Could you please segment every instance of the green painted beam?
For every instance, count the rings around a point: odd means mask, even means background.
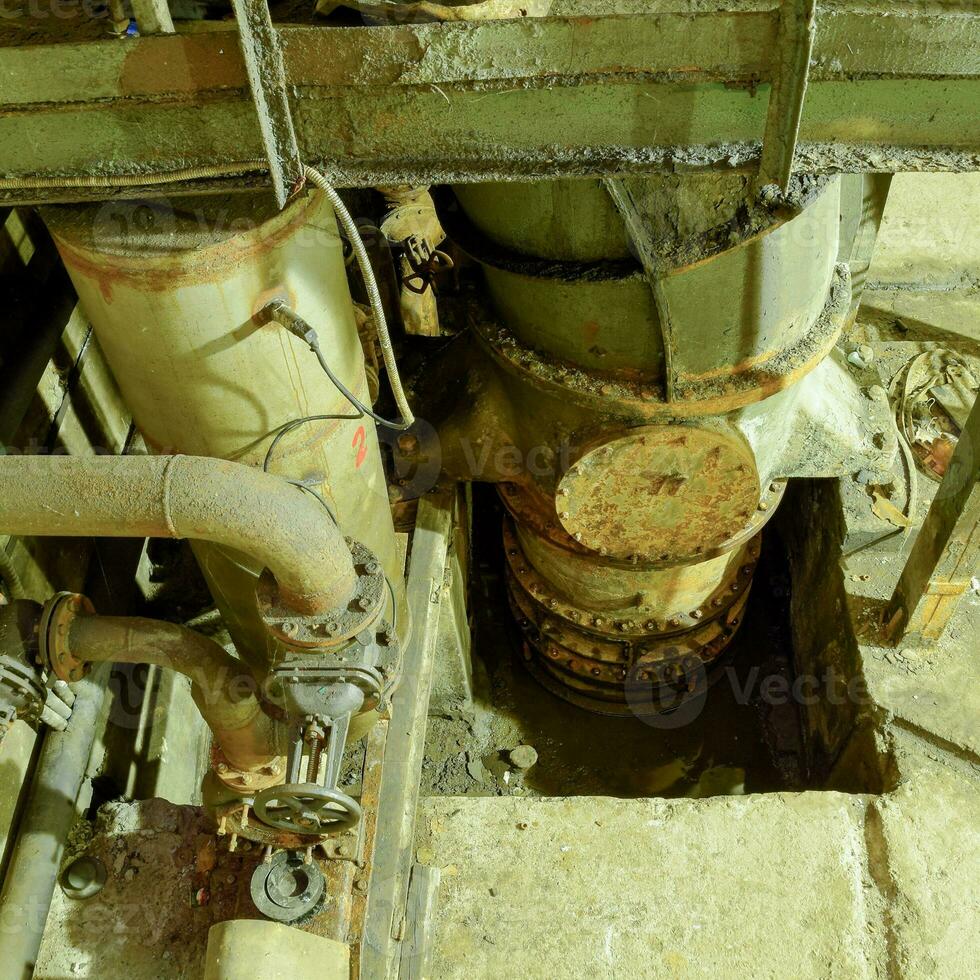
[[[773,4],[700,3],[695,14],[665,0],[643,14],[351,28],[281,27],[284,62],[299,146],[304,160],[323,164],[337,183],[349,185],[628,174],[678,167],[757,167],[777,53],[778,8]],[[224,25],[209,31],[129,40],[0,47],[0,176],[36,176],[53,186],[0,193],[0,200],[80,199],[106,193],[58,187],[59,175],[129,174],[262,158],[264,153],[237,39]],[[980,168],[980,11],[950,3],[826,0],[818,6],[814,46],[797,145],[797,166],[819,171]]]

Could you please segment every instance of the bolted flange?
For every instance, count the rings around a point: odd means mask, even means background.
[[[43,666],[54,673],[61,681],[72,682],[80,681],[90,669],[90,665],[74,656],[70,648],[69,637],[71,624],[79,615],[95,615],[94,606],[88,598],[82,595],[68,592],[61,592],[52,597],[45,605],[40,622],[39,635],[40,653]]]
[[[387,588],[385,574],[376,556],[361,542],[346,537],[357,577],[355,591],[344,604],[328,611],[311,615],[298,612],[282,602],[274,575],[267,569],[262,572],[257,589],[259,612],[269,632],[284,645],[297,648],[320,649],[340,646],[372,626],[382,613],[387,599]]]
[[[759,552],[759,538],[752,539],[712,592],[703,596],[700,606],[656,619],[649,618],[643,608],[603,610],[587,609],[572,604],[531,567],[509,522],[505,520],[504,535],[509,603],[524,637],[524,660],[529,670],[545,687],[564,699],[595,712],[612,715],[653,714],[669,711],[702,690],[710,681],[741,622]]]

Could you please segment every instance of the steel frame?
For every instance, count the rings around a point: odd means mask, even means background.
[[[781,179],[795,151],[795,167],[816,172],[980,169],[980,13],[974,5],[826,0],[805,30],[788,30],[779,5],[723,2],[682,11],[670,0],[661,0],[648,12],[630,15],[367,27],[277,26],[301,160],[320,165],[338,186],[618,175],[669,169],[737,168],[757,171],[764,137],[768,172]],[[40,186],[17,190],[0,185],[0,203],[104,198],[106,191],[65,186],[67,176],[141,174],[265,158],[242,51],[224,23],[201,32],[135,39],[0,47],[0,176],[33,178]],[[255,177],[217,177],[187,186],[205,190],[256,182]],[[782,92],[787,109],[769,114],[770,91]],[[792,45],[812,42],[810,59]],[[792,117],[799,112],[798,140],[794,146]]]

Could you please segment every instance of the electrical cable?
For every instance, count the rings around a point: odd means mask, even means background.
[[[0,178],[0,191],[57,189],[64,188],[88,188],[109,189],[150,186],[195,180],[239,175],[244,173],[268,171],[268,161],[256,159],[225,164],[209,165],[163,172],[141,174],[64,176],[48,178],[28,177]]]
[[[384,312],[378,284],[364,243],[356,224],[339,195],[323,174],[314,168],[307,166],[304,172],[308,181],[326,194],[340,223],[347,235],[357,261],[368,297],[389,381],[402,422],[397,428],[407,429],[414,423],[415,419],[404,392]]]
[[[306,423],[316,421],[345,420],[356,420],[364,416],[360,413],[349,415],[332,414],[320,415],[312,415],[292,420],[281,427],[271,443],[264,459],[262,468],[264,472],[268,472],[275,450],[283,438],[291,431]]]

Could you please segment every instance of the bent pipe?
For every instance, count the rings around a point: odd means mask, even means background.
[[[184,626],[146,618],[81,615],[72,620],[66,643],[73,657],[84,662],[146,663],[174,670],[192,679],[192,698],[228,762],[238,770],[252,771],[272,763],[277,756],[275,724],[262,710],[255,692],[255,682],[245,666],[215,641]]]
[[[11,456],[0,456],[0,532],[19,536],[168,537],[209,541],[243,552],[269,568],[278,583],[282,602],[301,613],[314,614],[346,604],[355,590],[356,576],[345,538],[316,499],[279,477],[242,464],[206,457],[176,456]]]

